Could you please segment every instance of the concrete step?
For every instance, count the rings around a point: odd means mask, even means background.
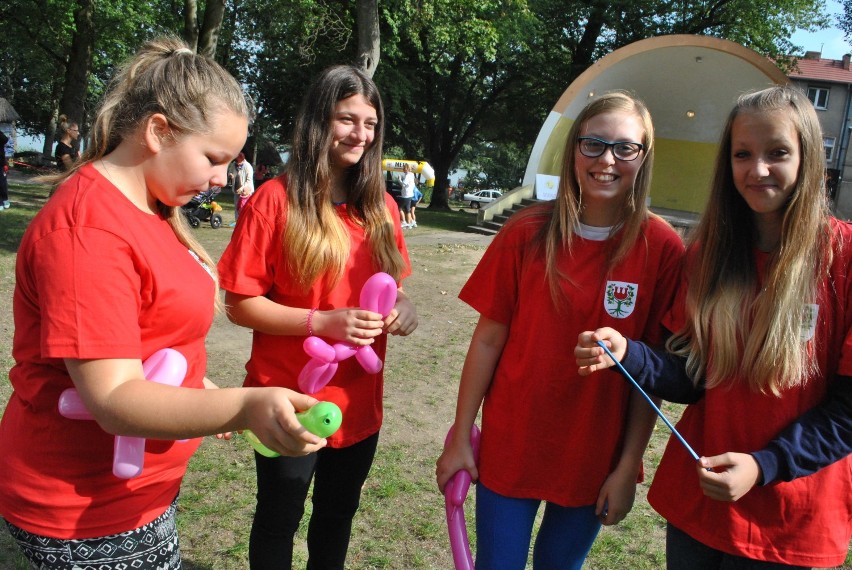
[[[497,234],[497,230],[483,226],[475,225],[471,225],[467,227],[472,232],[484,235],[493,236]]]

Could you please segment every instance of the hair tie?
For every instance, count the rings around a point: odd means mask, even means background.
[[[177,55],[183,53],[187,53],[191,55],[195,55],[193,51],[190,49],[186,47],[182,47],[177,49],[172,52],[172,55]]]

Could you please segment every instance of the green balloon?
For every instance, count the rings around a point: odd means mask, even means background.
[[[247,440],[258,453],[268,458],[280,457],[280,454],[268,448],[259,440],[255,434],[249,430],[244,430],[243,433]]]
[[[342,422],[342,413],[339,407],[331,402],[320,402],[304,412],[299,412],[295,415],[305,429],[321,438],[327,438],[338,430]],[[249,430],[244,430],[244,436],[256,451],[263,456],[273,458],[281,455],[267,447]]]
[[[310,432],[320,437],[325,438],[329,437],[338,430],[342,422],[342,413],[339,407],[335,404],[331,402],[320,402],[306,411],[297,413],[296,415],[302,425]]]

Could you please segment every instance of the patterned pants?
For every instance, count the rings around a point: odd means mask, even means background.
[[[88,539],[56,539],[33,534],[17,527],[6,521],[9,530],[24,555],[35,570],[181,570],[181,561],[178,537],[175,524],[177,497],[163,515],[142,527],[118,534]]]

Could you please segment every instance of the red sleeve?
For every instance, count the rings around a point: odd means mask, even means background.
[[[275,268],[280,266],[280,258],[283,254],[283,244],[280,237],[283,230],[283,220],[286,200],[280,179],[276,178],[266,183],[259,189],[241,212],[239,222],[235,228],[231,240],[217,264],[221,288],[240,295],[253,296],[264,295],[272,289],[275,278]]]
[[[135,267],[136,255],[126,242],[108,231],[83,227],[55,231],[35,244],[28,261],[42,317],[41,351],[45,357],[60,358],[114,358],[141,357],[141,336],[139,317],[142,303],[140,295],[141,283],[138,272]]]
[[[648,246],[659,251],[660,258],[657,264],[657,278],[654,284],[653,295],[648,319],[643,333],[642,340],[656,346],[662,345],[666,336],[665,329],[669,328],[666,321],[667,317],[672,311],[673,303],[680,300],[678,294],[682,277],[682,271],[684,255],[684,246],[682,240],[670,226],[663,222],[657,222],[652,219],[649,224],[659,224],[654,229],[649,228],[649,233],[655,236]]]
[[[459,298],[485,317],[505,325],[510,325],[517,300],[523,262],[526,248],[531,235],[527,229],[531,227],[528,222],[506,225],[495,237],[459,294]]]

